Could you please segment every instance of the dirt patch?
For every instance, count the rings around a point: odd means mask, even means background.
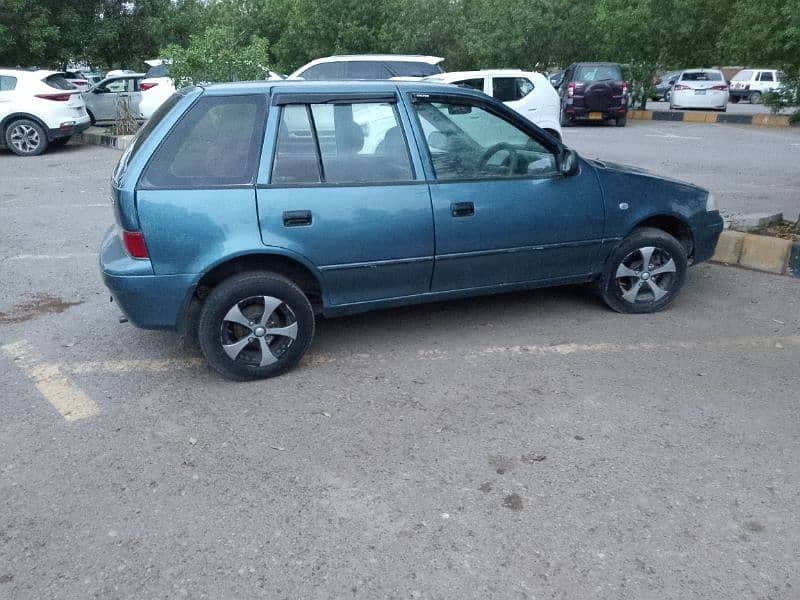
[[[518,494],[514,493],[509,495],[505,497],[503,502],[503,506],[513,511],[520,511],[523,507],[523,503],[522,499]]]
[[[784,221],[786,220],[761,228],[752,231],[752,233],[786,239],[795,242],[800,242],[800,219],[796,222],[788,221]]]
[[[61,313],[73,306],[82,304],[82,301],[72,302],[45,293],[35,295],[31,300],[15,305],[7,312],[0,312],[0,324],[10,324],[23,322],[45,314],[56,314]]]

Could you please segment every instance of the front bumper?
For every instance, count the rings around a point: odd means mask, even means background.
[[[714,255],[719,238],[723,230],[723,219],[718,211],[704,212],[703,215],[697,218],[697,222],[692,224],[692,231],[694,239],[693,264],[695,264],[706,261]]]

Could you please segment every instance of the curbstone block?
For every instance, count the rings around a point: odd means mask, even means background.
[[[757,115],[753,115],[752,122],[753,125],[769,127],[786,127],[790,126],[789,116],[785,115],[759,114]]]
[[[85,144],[105,146],[121,150],[125,150],[131,142],[133,135],[113,135],[106,133],[104,129],[96,127],[92,127],[76,135],[76,140],[81,143]]]
[[[787,275],[792,275],[795,277],[800,277],[800,242],[794,242],[792,246],[788,260],[786,272]]]
[[[741,232],[728,230],[724,230],[720,236],[713,256],[710,261],[731,264],[738,264],[742,251],[745,234]]]
[[[750,234],[744,234],[741,255],[738,263],[745,267],[778,274],[783,274],[786,268],[789,256],[793,243],[788,240],[772,237]]]
[[[760,213],[738,214],[730,217],[732,230],[748,232],[752,230],[768,226],[772,224],[779,223],[783,220],[783,213]]]

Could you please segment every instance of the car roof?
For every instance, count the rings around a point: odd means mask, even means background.
[[[621,66],[621,63],[611,62],[593,62],[577,62],[573,65],[580,66]]]
[[[19,75],[28,76],[41,80],[51,75],[58,75],[64,73],[56,71],[37,69],[6,68],[5,68],[0,67],[0,74],[6,75],[17,76]]]
[[[105,77],[102,81],[124,78],[140,77],[144,77],[146,73],[134,72],[127,72],[125,73],[117,74]]]
[[[277,89],[282,92],[319,93],[393,93],[399,91],[408,91],[420,93],[441,93],[452,94],[457,89],[458,93],[467,92],[473,93],[478,97],[485,97],[482,93],[474,92],[465,88],[458,88],[449,84],[421,81],[367,80],[308,81],[302,80],[280,80],[278,81],[258,81],[223,83],[197,86],[210,95],[221,95],[266,92]]]
[[[383,54],[364,54],[360,55],[337,55],[318,58],[311,61],[304,66],[329,62],[369,61],[388,61],[411,62],[423,62],[429,64],[437,64],[445,59],[441,57],[426,55]]]
[[[480,77],[498,75],[519,75],[538,76],[542,74],[534,71],[526,71],[519,69],[481,69],[483,70],[452,72],[447,72],[430,76],[424,79],[428,81],[436,81],[440,80],[445,81],[449,80],[473,77]]]
[[[723,72],[718,69],[712,68],[693,68],[689,69],[686,69],[680,72],[683,73],[691,73],[712,72],[716,72],[720,73]]]

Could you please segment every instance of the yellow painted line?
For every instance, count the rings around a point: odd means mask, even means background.
[[[44,397],[62,416],[66,420],[71,422],[91,417],[98,414],[99,410],[95,402],[63,375],[60,366],[55,364],[37,362],[32,356],[35,351],[28,342],[23,341],[2,346],[3,353],[13,360],[24,373],[34,384],[37,389]]]
[[[133,373],[137,372],[160,373],[189,368],[196,368],[203,365],[204,361],[199,358],[190,358],[186,359],[168,359],[138,360],[134,359],[122,360],[92,361],[66,365],[65,370],[71,374],[116,373]]]

